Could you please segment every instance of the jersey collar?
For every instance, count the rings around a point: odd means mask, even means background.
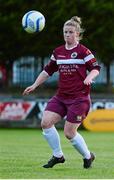
[[[73,50],[72,49],[78,46],[79,42],[76,42],[78,43],[74,46],[70,48],[69,49],[65,43],[65,49],[69,50]]]

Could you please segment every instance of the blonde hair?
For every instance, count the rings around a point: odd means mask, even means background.
[[[67,26],[74,26],[77,32],[79,32],[79,40],[83,39],[82,38],[82,34],[84,31],[83,27],[82,29],[81,26],[82,22],[80,17],[76,16],[73,16],[72,18],[68,20],[64,23],[64,27]]]

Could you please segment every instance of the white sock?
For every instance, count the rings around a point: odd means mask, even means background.
[[[90,159],[91,156],[90,151],[89,151],[87,146],[82,136],[78,133],[77,133],[75,137],[70,140],[75,149],[82,155],[84,159],[87,158],[85,159]]]
[[[53,151],[53,155],[56,157],[60,157],[63,156],[63,153],[61,148],[60,139],[59,135],[55,127],[54,126],[52,127],[47,129],[43,129],[43,134],[48,143]]]

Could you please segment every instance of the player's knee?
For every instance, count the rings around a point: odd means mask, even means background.
[[[41,126],[44,130],[45,129],[50,127],[48,122],[47,122],[43,120],[42,122],[41,120]]]
[[[48,119],[44,119],[44,117],[41,122],[41,127],[44,129],[51,128],[53,126],[52,122]]]
[[[71,139],[74,137],[74,133],[72,132],[71,132],[64,130],[65,137],[70,140]]]

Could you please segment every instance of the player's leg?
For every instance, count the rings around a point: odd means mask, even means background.
[[[66,121],[64,129],[65,136],[69,139],[71,143],[77,151],[81,154],[83,158],[83,163],[84,161],[83,166],[84,168],[88,168],[91,167],[92,162],[95,158],[94,154],[90,152],[84,139],[81,134],[78,133],[77,130],[80,124],[76,124],[76,123],[74,124],[67,121]]]
[[[88,168],[92,165],[91,164],[95,157],[94,157],[93,153],[90,152],[84,139],[81,134],[78,133],[77,130],[80,125],[82,122],[82,121],[86,116],[89,109],[90,103],[89,105],[89,101],[83,101],[79,103],[79,102],[74,103],[73,105],[69,107],[68,113],[67,116],[67,120],[65,124],[64,131],[65,135],[70,141],[76,150],[82,155],[84,163],[84,168]]]
[[[49,162],[42,167],[46,168],[50,168],[54,166],[55,164],[59,163],[63,163],[65,161],[61,147],[60,138],[60,137],[54,125],[55,124],[60,121],[62,116],[64,116],[63,111],[64,113],[64,109],[60,106],[62,105],[58,103],[60,102],[56,102],[55,98],[54,101],[52,98],[51,102],[49,102],[47,106],[46,111],[44,111],[44,112],[41,124],[43,130],[43,134],[48,143],[51,148],[53,152],[53,155]],[[59,109],[58,107],[59,105]]]
[[[60,157],[64,154],[63,153],[61,149],[60,138],[58,133],[54,125],[56,123],[60,121],[61,120],[61,116],[58,114],[54,112],[46,111],[45,110],[43,117],[41,125],[43,129],[43,134],[48,143],[53,151],[53,155],[56,157]]]
[[[60,137],[55,127],[54,128],[54,124],[60,121],[61,120],[61,116],[58,114],[54,112],[46,111],[45,110],[43,117],[41,125],[43,129],[43,134],[48,143],[51,148],[53,152],[53,154],[52,158],[42,167],[47,168],[52,168],[55,164],[60,163],[64,163],[65,159],[64,158],[63,153],[61,148]]]
[[[90,151],[89,151],[87,146],[83,138],[77,131],[78,128],[80,124],[75,124],[77,123],[73,124],[75,123],[71,123],[67,121],[66,120],[64,131],[65,135],[69,140],[70,138],[70,140],[72,144],[83,157],[84,158],[85,158],[89,159],[90,157]]]

